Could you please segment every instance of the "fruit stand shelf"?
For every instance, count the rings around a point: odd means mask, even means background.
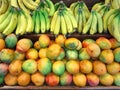
[[[109,39],[110,38],[111,38],[113,37],[109,34],[96,34],[92,35],[84,34],[81,35],[81,34],[74,33],[70,35],[65,36],[68,37],[74,37],[80,39],[78,40],[83,40],[88,38],[95,39],[99,38],[100,37],[105,37]],[[41,34],[29,34],[25,35],[19,36],[19,39],[24,38],[28,38],[32,40],[33,41],[39,40],[38,39]],[[54,39],[56,36],[52,34],[48,34],[48,36],[52,39]]]
[[[66,90],[64,89],[71,90],[99,90],[97,89],[102,90],[119,90],[120,88],[120,87],[116,86],[103,86],[91,87],[89,86],[83,87],[69,86],[54,86],[56,87],[42,86],[39,87],[35,86],[24,86],[26,87],[18,86],[2,86],[4,87],[0,87],[1,90],[6,89],[10,90],[11,89],[19,89],[23,90],[34,89],[35,90],[36,89],[40,89],[49,90],[47,89],[52,90],[57,90],[55,89],[60,90]]]

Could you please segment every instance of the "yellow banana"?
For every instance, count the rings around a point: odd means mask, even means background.
[[[66,35],[67,33],[67,26],[64,18],[64,14],[62,13],[60,16],[60,27],[62,34]]]
[[[78,27],[78,32],[81,33],[83,29],[83,19],[82,12],[83,11],[79,12],[79,16]]]
[[[83,25],[82,23],[83,26],[81,27],[84,27],[87,21],[87,18],[85,17],[85,13],[86,12],[82,11],[82,21]]]
[[[117,9],[119,9],[120,8],[119,5],[118,0],[112,0],[111,4],[112,6],[112,8]]]
[[[21,35],[25,34],[27,25],[27,20],[25,16],[21,10],[20,14],[21,24],[21,26],[18,31],[18,34]]]
[[[103,31],[103,25],[102,18],[98,12],[95,12],[95,14],[97,18],[97,23],[98,29],[98,33],[102,33]]]
[[[93,5],[92,10],[96,10],[98,8],[102,5],[104,4],[101,2],[99,3],[95,3],[97,4]]]
[[[7,9],[9,5],[8,2],[8,0],[2,0],[2,3],[0,9],[0,15],[6,12]]]
[[[90,30],[90,34],[92,35],[96,33],[97,31],[97,18],[95,14],[96,11],[92,11],[92,16],[93,14],[92,18],[92,22]]]
[[[67,31],[68,33],[72,33],[73,32],[73,28],[72,23],[66,13],[66,10],[64,13],[64,17],[66,25]]]
[[[40,4],[32,0],[28,0],[28,1],[30,4],[35,6],[38,7],[38,4]],[[40,1],[41,0],[39,0],[39,1]]]
[[[4,32],[3,31],[8,25],[10,21],[12,16],[12,12],[11,11],[8,15],[0,25],[0,32]]]
[[[18,0],[19,7],[25,12],[29,14],[30,14],[30,10],[25,7],[23,3],[23,0]]]
[[[35,0],[35,3],[39,4],[41,0]]]
[[[78,18],[78,16],[79,4],[77,4],[75,8],[73,14],[74,12],[74,16],[78,22],[77,16]]]
[[[26,33],[30,33],[33,32],[34,27],[34,23],[32,17],[30,16],[31,15],[24,12],[25,17],[26,15],[27,22]]]
[[[76,6],[78,2],[75,2],[71,4],[70,7],[70,8],[74,15],[74,11]]]
[[[103,24],[104,32],[107,32],[107,25],[109,17],[117,11],[119,10],[117,9],[112,9],[104,15],[103,20]]]
[[[59,11],[56,11],[53,16],[52,20],[51,21],[50,31],[53,32],[54,31],[54,27],[56,23],[58,12]]]
[[[92,19],[93,15],[91,14],[89,18],[84,27],[82,33],[84,34],[88,33],[88,32],[90,28],[92,23]]]
[[[85,11],[85,15],[87,19],[89,18],[90,14],[90,12],[85,3],[83,3],[84,7],[83,8]]]
[[[61,21],[59,13],[58,12],[57,18],[55,22],[54,29],[54,31],[53,31],[55,35],[58,35],[60,32],[60,28],[61,24],[60,23]]]
[[[15,11],[14,10],[9,24],[2,33],[5,35],[7,35],[11,33],[15,30],[17,23],[17,12]]]
[[[16,7],[14,8],[19,8],[18,3],[17,1],[19,0],[11,0],[11,6]]]
[[[106,4],[110,3],[110,0],[105,0],[105,4]]]

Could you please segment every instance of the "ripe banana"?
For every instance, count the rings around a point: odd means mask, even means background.
[[[15,30],[17,23],[17,13],[14,9],[13,12],[9,25],[3,30],[5,31],[1,32],[5,35],[7,35],[11,33]]]
[[[111,0],[105,0],[105,4],[111,3],[110,2]]]
[[[31,15],[24,12],[25,17],[26,15],[27,22],[26,33],[30,33],[33,32],[34,27],[34,23],[32,17],[30,16]]]
[[[36,1],[30,0],[27,1],[32,5],[36,7],[38,7],[38,6],[40,2],[36,3],[38,2],[36,2],[37,0]],[[39,1],[40,1],[41,0],[39,0]]]
[[[0,15],[4,13],[5,13],[8,8],[9,5],[8,0],[2,0],[1,3],[0,11]]]
[[[23,0],[18,0],[18,4],[21,9],[25,12],[29,14],[30,14],[30,10],[25,7],[23,3]]]
[[[11,2],[11,6],[16,7],[14,8],[19,8],[18,3],[17,1],[19,0],[11,0],[10,4]]]
[[[83,19],[82,12],[83,11],[79,12],[79,16],[78,27],[78,32],[81,33],[83,29],[84,24],[83,26]],[[84,15],[84,17],[85,17],[85,16]]]
[[[120,0],[111,0],[111,4],[113,9],[119,9],[120,7],[120,6],[118,1]]]

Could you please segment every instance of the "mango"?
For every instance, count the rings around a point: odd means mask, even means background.
[[[62,47],[59,55],[56,59],[57,60],[62,60],[65,56],[65,52],[63,48]]]
[[[96,42],[101,49],[110,49],[112,46],[111,42],[106,38],[104,37],[99,37],[96,41]]]
[[[45,79],[46,83],[48,86],[53,86],[51,87],[56,86],[59,84],[59,76],[58,76],[53,73],[49,73],[46,77]]]
[[[44,84],[45,80],[45,75],[44,77],[41,73],[37,72],[31,75],[31,80],[35,86],[42,86]]]
[[[22,63],[24,63],[20,60],[15,60],[11,62],[9,66],[9,73],[13,75],[19,75],[22,71]]]
[[[66,55],[67,59],[70,59],[68,60],[73,59],[78,59],[78,52],[79,51],[75,50],[66,49]]]
[[[81,60],[79,64],[80,66],[80,72],[86,74],[92,72],[92,63],[88,60],[82,60],[82,62]]]
[[[41,47],[40,46],[39,41],[37,41],[34,43],[34,47],[36,50],[40,50]]]
[[[81,73],[76,73],[78,74],[74,74],[73,77],[73,82],[76,86],[81,87],[85,87],[86,85],[87,80],[85,75]]]
[[[37,67],[38,71],[42,74],[45,75],[49,74],[52,70],[52,62],[47,58],[41,58],[43,59],[39,59],[37,63],[38,64]]]
[[[4,39],[0,39],[0,51],[6,47]]]
[[[120,48],[116,48],[115,50],[114,48],[113,54],[114,52],[114,57],[116,62],[120,62]]]
[[[9,63],[14,60],[14,50],[10,49],[2,49],[0,52],[0,60],[5,63]]]
[[[0,76],[0,84],[1,86],[4,82],[4,76]]]
[[[37,70],[37,62],[35,60],[31,59],[27,59],[27,60],[23,62],[22,67],[23,71],[28,72],[26,73],[32,74],[36,72]]]
[[[119,42],[114,38],[110,38],[109,40],[111,43],[112,47],[110,48],[114,49],[119,47],[120,46],[120,42]]]
[[[33,46],[33,43],[30,39],[24,38],[22,39],[21,39],[17,42],[16,49],[18,51],[23,52],[23,53],[27,51]]]
[[[106,50],[102,50],[99,57],[99,60],[103,62],[104,63],[109,64],[113,62],[114,60],[114,56],[112,50],[108,49]]]
[[[63,47],[66,39],[67,38],[63,35],[59,35],[55,38],[55,42],[61,46],[62,47]]]
[[[106,74],[107,70],[105,64],[103,62],[96,60],[98,61],[93,61],[93,73],[95,73],[97,75],[102,75]]]
[[[14,54],[15,52],[14,59],[15,60],[24,60],[25,58],[25,53],[20,52],[16,50],[15,50]]]
[[[9,65],[4,63],[0,63],[0,76],[5,76],[8,72]]]
[[[5,84],[9,86],[12,86],[17,84],[17,76],[12,75],[9,73],[5,76],[4,80]]]
[[[85,48],[90,44],[95,43],[95,40],[91,39],[84,39],[82,42],[82,47]]]
[[[120,66],[118,62],[113,62],[110,64],[106,65],[108,73],[113,74],[115,74],[119,72],[120,70]]]
[[[116,73],[114,76],[113,74],[114,79],[114,83],[116,86],[120,86],[120,72]]]
[[[14,34],[10,34],[6,36],[8,37],[5,38],[5,43],[7,48],[15,48],[16,45],[18,40],[16,35]]]
[[[64,72],[60,77],[60,85],[64,86],[69,85],[72,83],[72,74],[68,73],[69,72]]]
[[[87,80],[87,83],[91,86],[98,86],[99,84],[99,78],[96,74],[92,73],[88,73],[86,76]]]
[[[23,86],[27,86],[30,82],[30,74],[29,74],[25,72],[21,72],[18,76],[17,80],[18,84],[18,85]]]
[[[47,56],[47,48],[41,48],[38,53],[39,54],[39,58],[46,58]]]
[[[52,69],[53,73],[55,73],[57,75],[62,75],[65,71],[65,63],[64,65],[63,61],[55,61],[53,64]]]

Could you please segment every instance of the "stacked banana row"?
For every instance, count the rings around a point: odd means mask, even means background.
[[[9,6],[9,1],[7,0],[0,0],[0,15],[6,12]]]
[[[57,10],[54,15],[51,21],[51,25],[50,30],[52,32],[56,35],[58,35],[60,33],[66,35],[68,32],[70,34],[74,32],[77,27],[77,23],[75,19],[73,14],[72,14],[71,10],[67,8],[64,4],[65,3],[58,3],[60,4],[56,3],[59,5],[56,5],[57,9]]]
[[[110,3],[113,9],[119,9],[120,7],[120,0],[105,0],[105,3]]]
[[[77,22],[77,24],[78,32],[81,33],[90,15],[90,13],[86,5],[83,1],[78,1],[76,2],[71,4],[70,7],[71,10]]]
[[[103,19],[104,23],[103,27],[105,28],[103,29],[107,31],[108,28],[110,34],[120,42],[120,9],[111,9],[104,17]]]

